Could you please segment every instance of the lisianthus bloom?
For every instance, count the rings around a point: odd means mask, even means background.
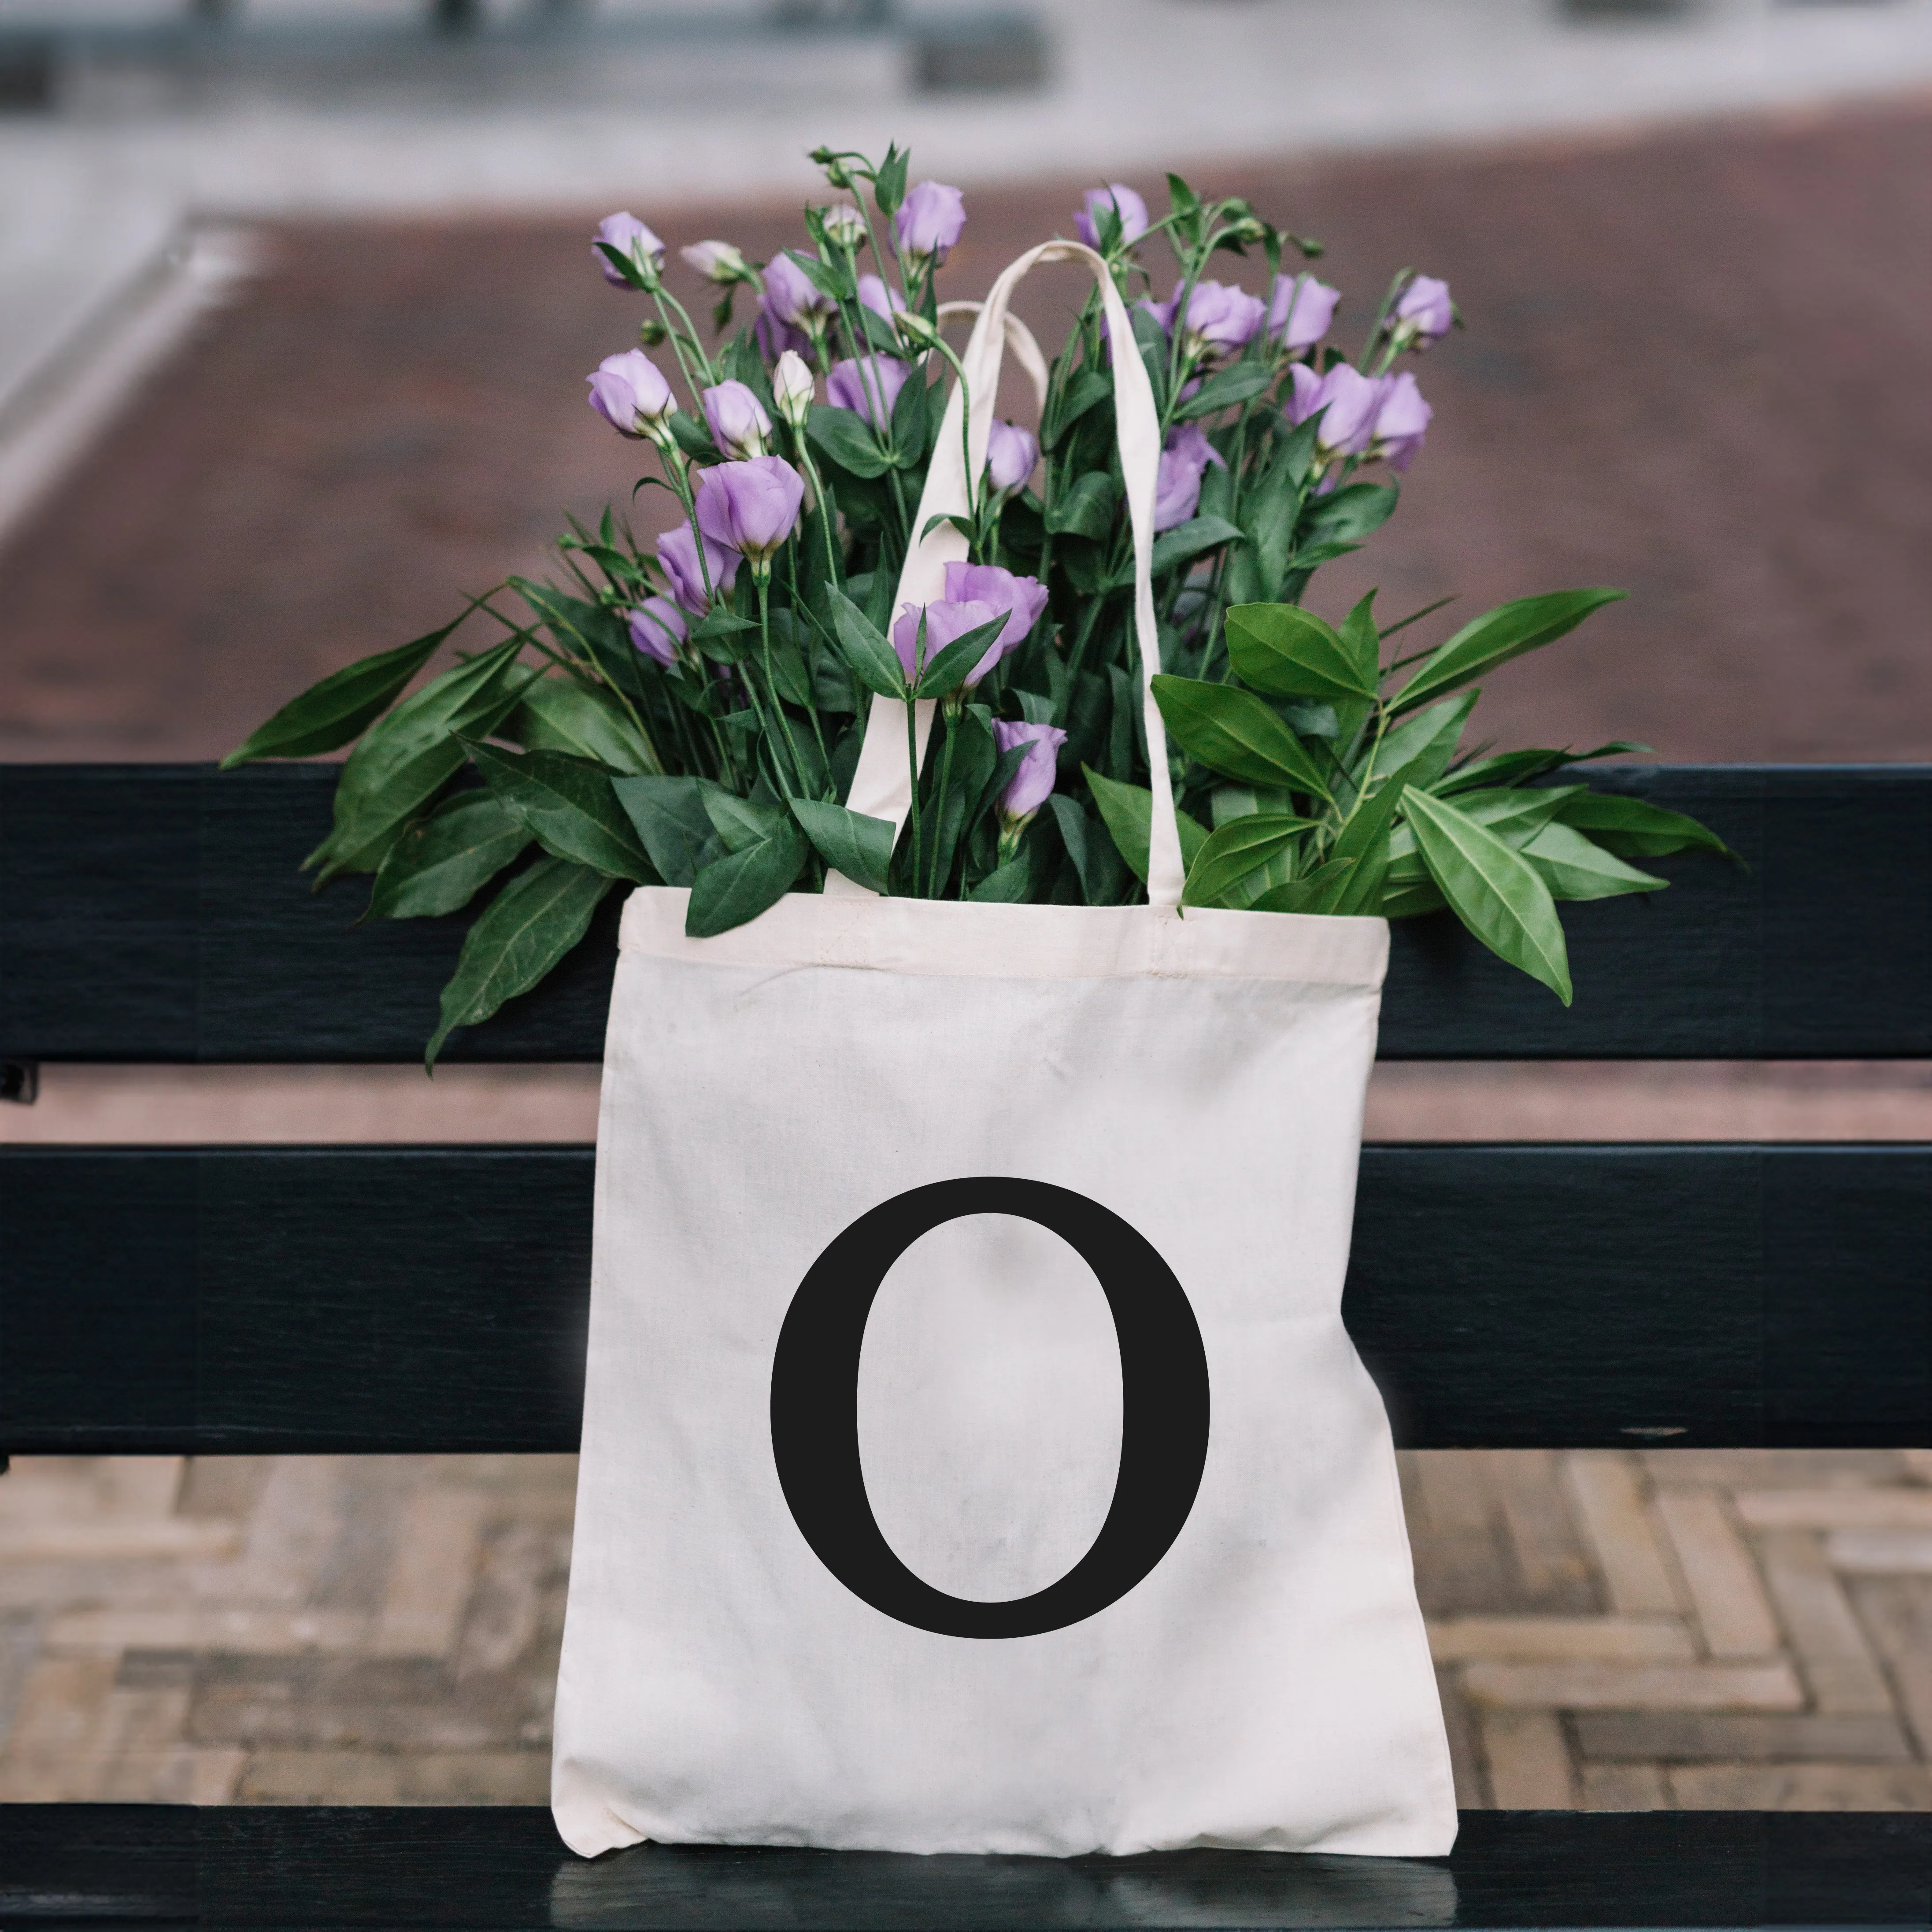
[[[855,412],[877,429],[888,427],[898,393],[912,373],[909,364],[894,358],[874,354],[860,358],[849,358],[835,364],[826,376],[827,400],[836,406]]]
[[[1281,274],[1275,278],[1266,325],[1269,335],[1292,353],[1312,347],[1328,332],[1340,298],[1340,292],[1308,276]]]
[[[1406,372],[1390,379],[1375,421],[1371,454],[1384,456],[1395,470],[1405,472],[1423,446],[1432,410],[1421,395],[1414,376]]]
[[[1203,358],[1215,362],[1232,358],[1256,335],[1265,320],[1266,308],[1260,299],[1234,286],[1210,280],[1198,281],[1190,294],[1182,334],[1183,356],[1190,362]],[[1165,332],[1172,335],[1182,289],[1179,284],[1166,303],[1143,302],[1140,305],[1157,319]]]
[[[1048,598],[1047,587],[1034,577],[1015,574],[999,566],[949,561],[944,567],[946,599],[959,603],[975,602],[1007,614],[1007,620],[990,650],[964,681],[968,686],[976,685],[1000,658],[1018,649],[1031,633],[1045,609]]]
[[[712,542],[728,546],[745,556],[760,579],[769,571],[770,559],[796,527],[804,494],[803,479],[791,466],[777,457],[766,456],[748,460],[724,463],[703,471],[698,478],[695,511],[700,530]]]
[[[995,419],[989,428],[986,457],[986,477],[992,489],[1003,497],[1022,488],[1031,476],[1040,454],[1037,437],[1027,430],[1003,420]]]
[[[1318,434],[1318,454],[1325,460],[1338,455],[1360,455],[1369,450],[1378,414],[1388,390],[1388,378],[1366,378],[1350,364],[1340,363],[1322,376],[1305,364],[1295,364],[1291,370],[1292,393],[1284,403],[1289,422],[1298,424],[1325,410]]]
[[[1150,223],[1144,199],[1127,185],[1118,182],[1087,190],[1082,206],[1073,215],[1077,236],[1088,246],[1099,250],[1102,245],[1099,225],[1109,211],[1118,213],[1120,224],[1119,246],[1129,248],[1145,235]]]
[[[666,245],[645,224],[628,212],[620,212],[604,218],[594,233],[594,244],[602,244],[631,260],[646,280],[650,280],[662,266]],[[593,255],[605,280],[614,286],[629,286],[627,279],[598,246],[593,245]]]
[[[706,240],[680,249],[681,257],[689,266],[707,280],[724,285],[754,280],[754,272],[735,245],[720,240]]]
[[[1396,303],[1387,326],[1397,346],[1421,351],[1449,332],[1455,322],[1455,310],[1448,284],[1441,279],[1419,275],[1412,278]]]
[[[665,377],[642,350],[634,350],[605,358],[588,380],[590,406],[626,436],[662,439],[669,417],[676,412],[676,399]]]
[[[710,592],[722,596],[731,590],[741,558],[735,549],[724,548],[707,536],[704,542],[701,568],[698,541],[687,521],[658,537],[656,557],[668,577],[675,601],[686,611],[702,618],[711,606],[705,578],[708,572]]]
[[[780,318],[772,310],[769,293],[760,296],[758,315],[754,326],[754,340],[764,359],[772,362],[787,352],[802,356],[813,346],[809,335],[794,325]]]
[[[950,597],[922,606],[925,632],[922,656],[919,640],[922,608],[908,602],[892,628],[892,640],[910,682],[916,681],[919,669],[964,634],[1006,614],[1000,605],[978,598],[958,599]],[[998,640],[962,684],[976,682],[1001,655]]]
[[[764,303],[776,320],[808,329],[814,321],[832,313],[837,306],[832,298],[823,293],[789,256],[781,252],[764,270]]]
[[[865,218],[858,208],[848,203],[826,207],[819,211],[821,224],[828,238],[840,248],[854,251],[866,237]]]
[[[1210,464],[1226,467],[1225,460],[1197,423],[1188,423],[1171,433],[1160,458],[1156,477],[1154,528],[1157,534],[1190,520],[1197,508],[1205,469]]]
[[[927,180],[913,185],[894,218],[894,232],[900,248],[906,256],[939,266],[961,238],[965,221],[962,192],[958,188]]]
[[[726,457],[742,460],[766,455],[772,422],[754,392],[743,382],[734,379],[704,390],[701,399],[704,412],[714,441]]]
[[[772,377],[776,404],[780,415],[794,430],[802,430],[814,395],[814,378],[809,368],[799,353],[788,349],[779,354]]]
[[[857,296],[861,304],[890,322],[896,312],[904,310],[907,305],[904,297],[896,290],[890,287],[878,274],[866,273],[857,278]]]
[[[1026,754],[1001,796],[1000,808],[1009,840],[1039,811],[1055,788],[1058,753],[1067,740],[1066,730],[1048,724],[1000,720],[993,724],[996,747],[1001,754],[1024,746]]]
[[[688,637],[688,627],[682,614],[669,598],[652,597],[628,612],[626,623],[631,640],[640,652],[667,668],[676,662],[676,646]]]

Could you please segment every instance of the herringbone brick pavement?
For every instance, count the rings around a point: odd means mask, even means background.
[[[0,1800],[410,1802],[542,1802],[569,1540],[574,1461],[542,1456],[27,1460],[0,1482]],[[1514,1807],[1914,1809],[1932,1807],[1932,1453],[1678,1451],[1424,1453],[1402,1459],[1419,1586],[1437,1658],[1463,1804]]]

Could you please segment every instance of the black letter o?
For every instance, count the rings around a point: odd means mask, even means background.
[[[1186,1294],[1157,1251],[1125,1220],[1077,1192],[1019,1178],[980,1178],[936,1183],[901,1194],[856,1219],[824,1250],[804,1277],[783,1322],[773,1359],[770,1405],[773,1454],[781,1485],[795,1522],[814,1552],[838,1580],[874,1608],[914,1628],[962,1638],[1012,1638],[1051,1632],[1096,1614],[1133,1588],[1162,1559],[1187,1520],[1204,1468],[1209,1426],[1209,1385],[1204,1348]],[[1025,1598],[988,1602],[956,1598],[929,1586],[902,1563],[881,1533],[866,1493],[856,1410],[861,1348],[871,1308],[886,1272],[915,1239],[951,1220],[986,1213],[1031,1220],[1061,1237],[1091,1268],[1109,1302],[1119,1344],[1122,1394],[1122,1436],[1117,1483],[1107,1516],[1094,1543],[1074,1567],[1049,1586]]]

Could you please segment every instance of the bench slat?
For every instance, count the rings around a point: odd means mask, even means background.
[[[269,767],[221,774],[207,766],[14,766],[0,769],[0,1053],[32,1059],[183,1063],[410,1061],[419,1054],[461,936],[452,922],[416,921],[352,930],[367,884],[350,880],[314,896],[295,863],[328,827],[332,767]],[[1706,860],[1660,861],[1681,886],[1651,898],[1567,908],[1578,997],[1572,1010],[1476,946],[1447,916],[1398,924],[1382,1044],[1384,1058],[1914,1058],[1932,1051],[1932,766],[1619,768],[1600,781],[1706,820],[1750,861],[1749,874]],[[452,1050],[453,1056],[502,1060],[592,1061],[601,1054],[616,921],[610,907],[590,944],[546,986]]]
[[[212,1807],[45,1804],[0,1807],[0,1911],[7,1924],[159,1922],[274,1932],[284,1928],[382,1924],[500,1932],[555,1925],[698,1932],[700,1928],[937,1928],[1408,1925],[1703,1928],[1784,1925],[1924,1928],[1932,1913],[1932,1816],[1873,1814],[1463,1812],[1457,1848],[1446,1861],[1334,1858],[1210,1850],[1062,1860],[644,1845],[592,1862],[575,1858],[557,1840],[548,1811],[532,1808]]]
[[[585,1148],[121,1149],[14,1147],[0,1156],[0,1449],[20,1453],[570,1450],[577,1445],[591,1223],[592,1153]],[[1924,1446],[1932,1442],[1932,1147],[1495,1147],[1441,1145],[1365,1150],[1346,1316],[1406,1443],[1416,1446]]]

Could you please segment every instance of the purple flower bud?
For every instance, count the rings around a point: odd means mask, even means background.
[[[753,273],[742,254],[734,244],[719,240],[706,240],[680,248],[680,256],[690,267],[706,279],[723,285],[754,279]]]
[[[990,427],[987,447],[986,475],[992,489],[1003,496],[1022,488],[1031,476],[1040,453],[1037,439],[1031,432],[1003,420],[995,419]]]
[[[631,641],[640,652],[668,668],[676,662],[676,646],[688,637],[688,628],[682,614],[670,599],[660,596],[649,598],[628,612],[626,621]]]
[[[1266,308],[1260,299],[1234,286],[1210,280],[1198,281],[1190,294],[1182,345],[1184,355],[1190,361],[1203,357],[1215,362],[1232,358],[1257,334],[1266,318]],[[1172,335],[1182,285],[1178,284],[1172,296],[1165,304],[1144,301],[1139,305],[1156,318],[1166,333]]]
[[[878,275],[868,273],[860,275],[857,280],[858,298],[861,304],[890,322],[896,312],[904,310],[907,306],[904,298],[896,290],[890,288]]]
[[[1375,422],[1372,452],[1384,456],[1396,472],[1406,472],[1423,446],[1433,410],[1421,395],[1414,376],[1406,372],[1390,380]]]
[[[1196,512],[1205,469],[1210,464],[1226,467],[1225,460],[1214,448],[1198,424],[1190,423],[1177,428],[1168,437],[1157,469],[1154,528],[1157,534],[1187,522]]]
[[[768,362],[774,362],[788,350],[802,356],[809,353],[813,345],[806,332],[780,318],[772,311],[769,295],[760,296],[758,312],[754,327],[754,339],[762,356]]]
[[[733,379],[703,391],[701,399],[704,414],[715,443],[727,457],[742,460],[766,455],[772,424],[754,392],[746,384]]]
[[[1324,376],[1318,376],[1306,365],[1298,364],[1290,371],[1293,391],[1284,405],[1289,422],[1298,424],[1321,411],[1325,411],[1318,435],[1318,452],[1325,460],[1337,455],[1358,455],[1366,452],[1374,436],[1376,422],[1388,388],[1388,378],[1366,378],[1348,364],[1338,364]]]
[[[944,586],[947,601],[962,605],[969,602],[1007,613],[1007,621],[985,656],[964,682],[969,686],[976,685],[1000,658],[1019,648],[1031,633],[1045,609],[1048,598],[1047,587],[1032,576],[1018,576],[999,566],[949,562],[944,566]]]
[[[906,255],[939,266],[961,238],[965,222],[963,196],[959,189],[928,180],[913,185],[894,218],[894,232],[900,248]]]
[[[994,730],[996,747],[1002,754],[1023,745],[1026,754],[1001,798],[1001,811],[1010,830],[1030,818],[1052,795],[1056,783],[1058,752],[1066,741],[1067,732],[1054,726],[1022,722],[994,721]]]
[[[839,362],[830,370],[826,382],[827,399],[833,406],[850,410],[878,429],[889,426],[896,398],[912,372],[909,364],[896,358],[875,354]]]
[[[726,545],[744,555],[761,578],[773,553],[790,536],[797,524],[804,495],[804,482],[797,472],[779,458],[767,456],[752,460],[723,464],[702,471],[698,479],[695,508],[700,530],[712,542]]]
[[[703,546],[703,566],[700,568],[698,542],[687,520],[662,535],[656,543],[656,559],[670,580],[673,596],[684,610],[702,618],[710,609],[710,596],[707,592],[705,575],[708,572],[710,592],[722,596],[731,590],[741,559],[735,550],[723,548],[706,536]]]
[[[1448,334],[1454,325],[1455,313],[1448,284],[1442,280],[1418,274],[1409,283],[1396,304],[1388,327],[1400,345],[1420,351]]]
[[[807,326],[811,320],[833,313],[837,304],[823,293],[790,256],[782,252],[768,264],[764,272],[764,304],[776,320],[800,327]]]
[[[666,244],[644,223],[627,212],[606,217],[595,231],[594,242],[603,244],[632,260],[641,269],[654,274],[662,266]],[[624,287],[631,285],[600,248],[593,245],[593,255],[605,280],[614,286]]]
[[[907,602],[893,628],[891,640],[910,682],[916,679],[920,665],[930,663],[939,652],[970,631],[1005,614],[999,606],[984,600],[949,598],[934,601],[924,606],[925,632],[922,659],[918,656],[921,607]],[[998,640],[963,683],[975,683],[1001,655]]]
[[[1283,274],[1276,277],[1268,316],[1268,334],[1292,352],[1306,350],[1318,342],[1328,332],[1340,299],[1340,291],[1308,277]]]
[[[640,437],[660,431],[676,408],[675,398],[665,377],[641,350],[632,350],[605,358],[588,380],[590,406],[626,436]]]
[[[1073,215],[1077,236],[1090,248],[1100,248],[1100,221],[1109,207],[1118,212],[1120,226],[1119,243],[1122,248],[1130,247],[1146,234],[1149,224],[1148,210],[1143,198],[1127,185],[1118,182],[1086,191],[1082,207]]]

